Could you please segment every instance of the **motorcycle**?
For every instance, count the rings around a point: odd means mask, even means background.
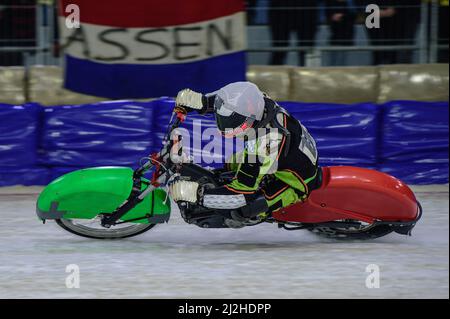
[[[173,160],[172,151],[177,149],[176,155],[181,156],[180,138],[172,138],[175,131],[185,121],[187,114],[183,109],[175,107],[160,151],[148,157],[145,162],[136,170],[126,167],[96,167],[74,171],[57,178],[44,188],[37,199],[36,212],[41,221],[53,220],[65,230],[80,236],[98,239],[117,239],[139,235],[151,229],[156,225],[168,222],[171,214],[171,204],[167,186],[179,179],[194,181],[205,187],[216,187],[230,181],[234,176],[228,172],[212,171],[190,162]],[[182,217],[186,222],[204,228],[239,228],[253,226],[263,223],[271,223],[290,231],[304,229],[328,238],[343,239],[371,239],[384,236],[392,232],[409,235],[422,215],[422,207],[409,187],[401,181],[389,175],[373,170],[347,166],[321,167],[313,189],[307,200],[275,211],[267,216],[260,215],[250,218],[243,218],[240,210],[213,210],[188,202],[177,202]],[[265,200],[262,196],[243,209],[256,211]]]

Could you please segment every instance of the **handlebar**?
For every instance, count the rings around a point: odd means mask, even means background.
[[[162,162],[166,159],[166,155],[169,151],[172,145],[170,145],[170,136],[173,131],[177,128],[185,121],[187,113],[185,109],[179,106],[175,106],[170,119],[168,129],[163,139],[163,147],[160,151],[149,156],[149,160],[140,167],[134,171],[134,177],[140,177],[153,167],[156,166],[157,168],[153,174],[152,183],[156,183],[156,181],[160,172],[158,172]],[[175,115],[175,120],[173,119]]]

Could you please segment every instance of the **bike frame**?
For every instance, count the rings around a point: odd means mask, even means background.
[[[129,196],[115,211],[110,214],[105,214],[101,215],[101,225],[106,228],[109,228],[114,225],[118,224],[117,221],[137,205],[144,200],[146,196],[150,195],[160,185],[158,181],[162,174],[161,170],[162,168],[166,171],[163,173],[168,173],[167,168],[162,165],[160,160],[162,156],[166,155],[165,153],[170,151],[171,144],[170,139],[170,133],[182,123],[183,123],[186,117],[186,112],[181,109],[175,109],[173,115],[176,115],[176,119],[172,124],[173,116],[170,121],[168,132],[167,132],[163,141],[163,150],[159,153],[152,154],[149,160],[133,172],[133,187]],[[142,179],[145,173],[153,168],[155,168],[151,181],[143,191],[142,188],[142,183],[147,183]]]

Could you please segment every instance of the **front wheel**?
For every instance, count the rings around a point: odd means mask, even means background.
[[[143,233],[149,230],[155,226],[155,224],[122,224],[114,226],[110,228],[105,228],[101,226],[100,218],[96,218],[91,220],[81,219],[56,219],[56,223],[65,230],[77,235],[84,237],[98,239],[120,239],[135,236]]]

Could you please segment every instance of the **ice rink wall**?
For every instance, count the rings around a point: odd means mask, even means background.
[[[251,66],[246,76],[275,99],[308,128],[317,141],[321,165],[351,165],[378,169],[389,173],[411,184],[435,184],[448,183],[448,112],[448,65],[410,66],[394,66],[347,68],[323,68],[317,69],[285,67]],[[142,158],[159,149],[173,106],[173,100],[169,98],[140,101],[101,101],[94,97],[84,96],[61,89],[60,69],[55,67],[32,67],[26,78],[19,68],[0,68],[0,115],[0,186],[19,185],[42,185],[67,172],[80,168],[108,165],[122,165],[136,167]],[[213,116],[191,115],[184,125],[190,136],[184,151],[190,151],[195,161],[215,168],[228,155],[225,151],[226,141],[211,142],[217,133]],[[223,150],[215,155],[211,151]],[[26,103],[27,99],[38,103]]]
[[[166,129],[174,103],[172,99],[161,99],[147,102],[124,101],[102,102],[93,104],[44,107],[38,104],[25,104],[20,106],[0,104],[0,185],[42,185],[62,174],[75,169],[94,166],[113,165],[137,166],[140,159],[161,148],[161,139]],[[306,125],[316,140],[319,150],[321,165],[350,165],[380,169],[413,184],[448,183],[448,102],[429,102],[397,101],[383,104],[366,103],[358,104],[342,104],[281,102],[283,106]],[[214,135],[204,133],[208,129],[213,129],[215,125],[213,116],[192,115],[184,126],[190,134],[191,140],[186,142],[186,150],[193,155],[195,160],[207,166],[217,167],[226,154],[215,158],[208,151],[203,154],[199,151],[211,143]],[[198,123],[202,124],[194,130],[194,122]],[[223,148],[224,140],[216,143]],[[201,140],[200,144],[195,144],[194,139]]]

